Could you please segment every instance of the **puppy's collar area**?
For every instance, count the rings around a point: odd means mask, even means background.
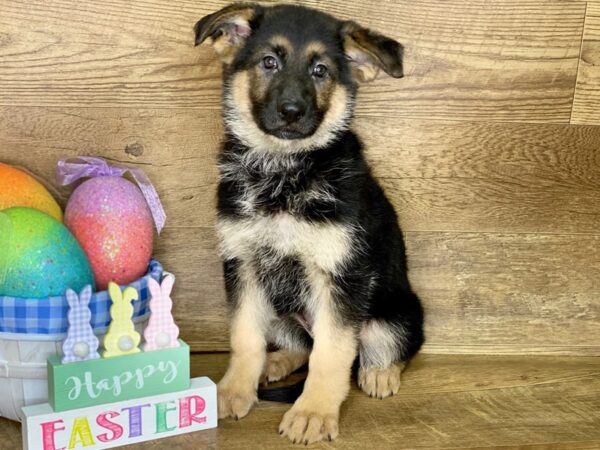
[[[246,147],[258,153],[291,154],[296,154],[307,153],[327,148],[342,138],[345,133],[349,131],[350,127],[349,121],[336,129],[319,136],[314,136],[319,133],[319,129],[311,136],[306,138],[292,139],[281,139],[270,134],[265,133],[257,127],[250,133],[240,132],[240,124],[233,122],[238,119],[225,117],[225,125],[228,135],[236,140]]]
[[[292,140],[279,139],[265,133],[265,136],[270,137],[282,142],[266,143],[259,145],[253,145],[236,134],[226,125],[226,132],[227,140],[240,150],[256,157],[269,155],[276,161],[285,156],[290,157],[305,155],[314,152],[327,149],[334,146],[339,142],[343,140],[345,135],[351,131],[349,126],[339,130],[321,145],[294,145],[299,143],[300,139]]]

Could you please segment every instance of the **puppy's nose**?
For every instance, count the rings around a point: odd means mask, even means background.
[[[305,112],[305,108],[304,104],[298,101],[284,101],[279,105],[278,110],[279,115],[287,124],[292,123],[298,121],[303,116]]]

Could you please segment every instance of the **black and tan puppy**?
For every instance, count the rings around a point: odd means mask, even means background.
[[[307,443],[337,437],[339,409],[349,390],[352,364],[359,358],[358,384],[368,395],[382,398],[398,392],[402,367],[423,345],[422,308],[408,281],[404,245],[395,212],[366,165],[358,137],[349,130],[358,82],[373,80],[380,69],[394,77],[402,77],[402,46],[395,41],[348,21],[341,21],[319,11],[292,5],[267,7],[254,4],[234,4],[200,20],[195,27],[197,45],[209,38],[224,63],[223,111],[226,135],[219,161],[221,179],[218,191],[218,225],[228,298],[232,308],[230,368],[219,384],[219,417],[244,417],[257,400],[257,387],[261,378],[271,381],[282,379],[308,361],[309,371],[303,393],[283,418],[279,431],[295,442]],[[281,350],[267,354],[268,345],[275,345]]]

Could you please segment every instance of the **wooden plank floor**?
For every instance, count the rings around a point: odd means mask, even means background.
[[[600,449],[600,358],[586,357],[550,357],[421,355],[414,360],[404,373],[401,391],[397,396],[383,400],[370,399],[354,387],[342,410],[340,437],[335,442],[315,444],[311,448],[361,450],[367,448],[378,449],[451,448],[504,448],[517,447],[531,449]],[[221,421],[217,430],[203,432],[126,447],[132,449],[158,450],[167,448],[187,450],[218,449],[234,450],[295,448],[277,434],[277,426],[288,405],[263,402],[245,418],[238,422],[230,420]],[[192,375],[209,375],[215,381],[223,375],[227,354],[192,355]],[[19,424],[0,419],[0,450],[14,450],[20,447]]]

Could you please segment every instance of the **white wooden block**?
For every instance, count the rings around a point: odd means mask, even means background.
[[[22,386],[24,403],[18,405],[19,412],[19,416],[23,419],[22,405],[34,405],[49,401],[48,400],[48,382],[44,379],[41,380],[37,379],[22,379]]]
[[[189,390],[124,401],[55,413],[48,403],[23,407],[23,450],[63,450],[81,448],[88,450],[110,448],[217,427],[217,407],[216,384],[206,377],[192,378]]]

